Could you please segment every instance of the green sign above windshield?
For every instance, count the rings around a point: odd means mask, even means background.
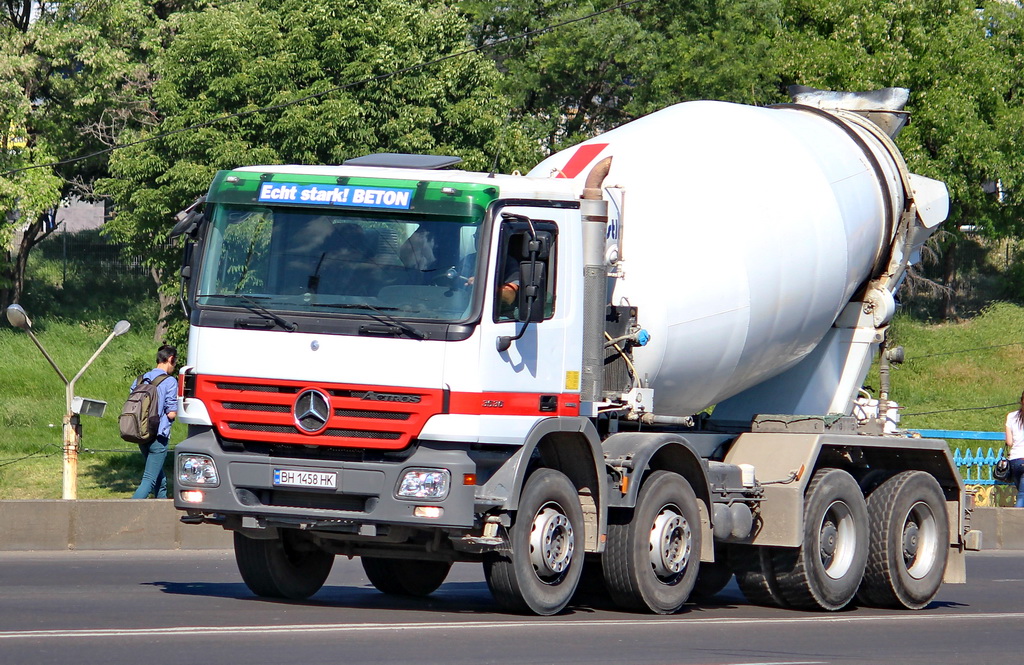
[[[402,210],[422,214],[480,218],[490,203],[499,196],[497,186],[444,181],[414,180],[337,176],[328,175],[242,171],[218,171],[210,188],[208,201],[221,203],[301,206],[322,208]]]

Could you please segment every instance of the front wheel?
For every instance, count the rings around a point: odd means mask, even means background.
[[[237,566],[247,587],[258,596],[302,600],[316,593],[324,584],[333,566],[334,555],[320,548],[308,538],[301,537],[291,530],[281,530],[276,539],[251,539],[238,532],[234,532],[234,549]]]
[[[790,606],[799,609],[822,609],[832,611],[842,609],[853,599],[864,575],[868,552],[868,519],[866,502],[859,485],[848,472],[838,469],[821,469],[813,477],[806,490],[804,502],[804,527],[802,545],[797,549],[782,549],[773,554],[773,566],[781,595]]]
[[[487,583],[498,604],[509,611],[551,615],[561,611],[569,603],[579,581],[583,566],[584,554],[582,546],[584,538],[583,514],[576,489],[564,474],[551,469],[539,469],[530,476],[523,488],[515,520],[508,532],[510,551],[485,560],[484,571]]]
[[[679,474],[656,470],[643,484],[631,519],[625,524],[609,524],[607,545],[603,563],[606,585],[615,603],[623,608],[669,614],[680,610],[693,589],[700,564],[701,530],[697,499],[690,485]]]
[[[919,609],[931,602],[941,585],[948,556],[949,544],[949,530],[943,492],[935,478],[922,471],[909,471],[898,474],[879,486],[869,497],[867,503],[872,535],[867,570],[857,597],[863,604],[880,607]]]
[[[371,584],[382,593],[393,595],[420,597],[429,595],[443,584],[452,566],[451,562],[440,561],[384,558],[360,556],[363,568]]]

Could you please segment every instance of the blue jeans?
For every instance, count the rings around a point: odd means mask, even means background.
[[[132,497],[134,499],[146,499],[152,492],[158,500],[167,498],[166,477],[164,471],[164,465],[168,450],[169,438],[165,437],[159,437],[150,444],[139,444],[140,451],[145,460],[144,474],[138,488]]]
[[[1020,508],[1024,508],[1024,458],[1010,459],[1011,483],[1018,489],[1015,507]]]

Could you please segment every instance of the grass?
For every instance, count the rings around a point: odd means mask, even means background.
[[[1002,431],[1006,413],[1016,409],[1024,384],[1024,308],[1010,303],[994,303],[982,310],[978,316],[962,322],[927,325],[906,317],[897,317],[892,332],[893,343],[905,346],[906,362],[891,371],[891,395],[902,407],[902,422],[903,427],[991,431]],[[877,389],[877,367],[867,382]]]
[[[36,336],[66,377],[71,380],[108,336],[116,320],[124,318],[133,324],[129,333],[113,339],[76,383],[75,394],[108,402],[103,418],[82,416],[82,451],[79,458],[78,498],[129,498],[142,475],[142,458],[137,447],[118,438],[117,418],[130,384],[140,367],[147,369],[154,364],[156,345],[153,340],[158,304],[152,282],[145,276],[122,273],[94,262],[88,254],[68,261],[53,256],[55,242],[30,257],[29,280],[21,302],[30,316]],[[61,499],[62,490],[62,419],[65,408],[65,385],[25,332],[8,326],[5,320],[0,330],[0,499]]]

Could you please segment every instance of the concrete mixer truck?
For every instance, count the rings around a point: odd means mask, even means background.
[[[174,233],[188,238],[182,288],[191,324],[186,365],[179,374],[179,419],[189,430],[175,451],[174,503],[186,523],[211,523],[231,530],[240,577],[260,597],[302,599],[321,589],[337,555],[358,556],[370,582],[383,593],[421,597],[439,588],[454,562],[479,562],[497,605],[508,611],[551,615],[571,604],[586,566],[586,585],[625,609],[658,613],[678,612],[693,594],[714,594],[733,578],[753,604],[835,611],[852,603],[914,609],[930,604],[943,582],[965,581],[964,551],[980,548],[980,532],[969,529],[970,502],[945,443],[894,433],[886,385],[868,409],[859,391],[896,308],[894,296],[926,238],[947,215],[946,186],[909,172],[890,136],[905,122],[905,90],[855,94],[802,91],[793,103],[766,108],[700,100],[666,108],[551,156],[525,175],[461,172],[454,157],[378,153],[333,166],[264,165],[218,172],[206,195],[178,215]]]

